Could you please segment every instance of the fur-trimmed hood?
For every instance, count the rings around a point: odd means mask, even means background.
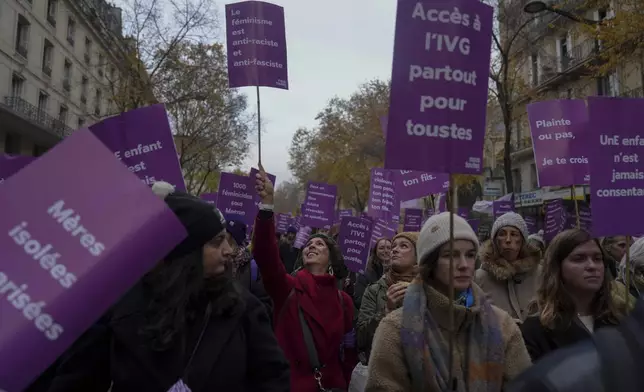
[[[481,263],[481,269],[485,270],[496,279],[500,281],[506,281],[513,278],[518,275],[528,273],[538,268],[541,261],[540,256],[540,251],[525,243],[520,253],[520,257],[517,261],[510,263],[501,256],[490,239],[481,245],[478,256]]]

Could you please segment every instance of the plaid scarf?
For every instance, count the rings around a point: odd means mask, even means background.
[[[401,337],[404,353],[412,379],[413,392],[435,391],[440,392],[498,392],[502,391],[504,362],[504,346],[502,332],[490,303],[481,292],[472,297],[475,303],[471,309],[475,314],[475,320],[464,333],[468,334],[466,347],[469,364],[455,364],[456,369],[464,367],[462,373],[465,380],[459,379],[455,390],[453,383],[449,381],[449,351],[447,331],[444,337],[432,315],[433,306],[446,308],[441,310],[446,314],[449,306],[447,298],[432,288],[424,285],[420,278],[416,278],[408,288],[404,299],[402,321]],[[453,304],[455,313],[467,311],[465,305]],[[459,297],[459,302],[467,301],[468,294]]]

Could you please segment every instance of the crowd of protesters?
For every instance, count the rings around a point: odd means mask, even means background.
[[[300,249],[294,247],[296,230],[290,227],[283,236],[276,234],[273,210],[273,188],[262,169],[255,179],[261,202],[249,245],[244,223],[226,220],[215,207],[160,182],[152,187],[185,226],[189,236],[149,272],[30,386],[29,391],[91,392],[190,391],[308,392],[361,390],[375,392],[421,391],[498,392],[547,354],[591,338],[597,330],[621,324],[644,288],[644,240],[621,237],[595,239],[579,228],[562,232],[547,245],[541,233],[529,235],[524,219],[512,211],[495,219],[489,240],[481,244],[467,220],[443,212],[428,218],[420,232],[403,232],[375,241],[363,275],[347,272],[337,241],[337,229],[315,231]],[[630,243],[630,258],[624,257]],[[355,378],[363,375],[363,386]]]

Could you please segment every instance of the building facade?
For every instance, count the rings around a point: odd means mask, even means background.
[[[538,187],[536,168],[526,108],[530,102],[553,99],[584,99],[590,96],[644,97],[644,61],[640,54],[634,52],[631,60],[622,62],[613,69],[599,75],[596,70],[603,60],[597,55],[605,49],[603,43],[592,35],[593,28],[551,12],[545,12],[538,15],[524,15],[524,20],[530,20],[524,27],[522,38],[530,42],[526,50],[521,50],[513,63],[519,68],[522,88],[514,102],[511,148],[512,167],[514,190],[517,194],[534,192]],[[614,13],[611,8],[595,9],[584,7],[585,0],[561,0],[561,7],[582,18],[598,21],[610,20]],[[516,8],[510,12],[520,13],[528,0],[521,0],[513,3]],[[619,0],[611,1],[611,7],[620,7]],[[502,15],[499,23],[503,25]]]
[[[39,156],[76,129],[92,124],[112,112],[111,86],[116,83],[124,50],[122,32],[121,9],[109,5],[103,0],[1,0],[0,5],[0,153]]]

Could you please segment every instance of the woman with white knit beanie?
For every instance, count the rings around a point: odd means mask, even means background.
[[[491,232],[491,239],[482,245],[479,251],[479,259],[481,266],[476,273],[476,282],[488,295],[495,305],[509,313],[518,322],[525,320],[530,314],[529,306],[535,297],[539,278],[541,274],[541,258],[539,250],[530,245],[527,240],[529,235],[527,226],[522,216],[513,212],[509,212],[499,217],[494,223]]]
[[[505,384],[526,369],[531,363],[518,326],[508,314],[492,305],[482,290],[473,282],[478,244],[477,236],[467,222],[457,215],[453,216],[454,244],[450,247],[450,214],[446,212],[431,217],[425,222],[418,239],[416,249],[420,267],[420,275],[408,287],[402,307],[388,314],[381,322],[375,333],[369,365],[369,374],[365,391],[370,392],[440,392],[444,391],[469,392],[501,392]],[[454,313],[454,363],[449,365],[449,313],[452,306]],[[453,260],[453,277],[454,297],[449,299],[451,257]],[[453,378],[449,379],[451,365]]]

